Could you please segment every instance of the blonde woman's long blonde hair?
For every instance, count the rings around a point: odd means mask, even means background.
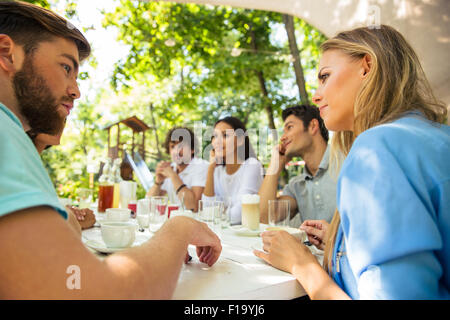
[[[338,35],[324,42],[321,46],[322,53],[329,50],[340,50],[353,59],[363,59],[366,55],[370,56],[371,66],[368,77],[363,83],[356,97],[354,105],[354,131],[347,131],[335,132],[331,141],[330,163],[333,171],[338,174],[343,161],[348,154],[356,137],[369,128],[398,119],[403,114],[408,111],[417,110],[423,113],[429,120],[442,123],[446,120],[447,112],[446,106],[436,99],[427,80],[417,55],[401,34],[391,27],[382,24],[379,28],[370,29],[365,27],[339,33]],[[324,267],[330,274],[332,263],[332,254],[340,221],[340,215],[337,208],[327,233],[324,261]]]

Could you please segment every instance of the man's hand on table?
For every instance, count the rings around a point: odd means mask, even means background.
[[[191,218],[179,216],[169,219],[169,222],[177,228],[182,228],[186,233],[188,244],[196,246],[196,251],[200,262],[208,264],[208,266],[212,266],[217,261],[221,254],[222,248],[220,240],[216,234],[204,223],[195,220]],[[188,253],[186,254],[185,263],[190,261]]]
[[[92,210],[88,209],[89,208],[80,209],[74,206],[66,205],[66,209],[71,211],[75,216],[76,217],[78,222],[83,230],[86,229],[90,228],[95,224],[96,220],[95,216]]]

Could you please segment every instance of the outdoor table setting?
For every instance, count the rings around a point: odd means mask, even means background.
[[[209,210],[206,203],[202,203],[198,214],[188,210],[172,208],[170,215],[166,197],[154,197],[150,199],[142,199],[137,201],[136,214],[129,209],[111,208],[101,214],[95,209],[96,223],[93,227],[82,231],[82,240],[85,245],[102,260],[109,254],[131,247],[140,245],[151,238],[154,234],[169,217],[180,215],[188,216],[206,223],[219,237],[223,248],[220,257],[216,263],[210,267],[198,260],[195,246],[189,245],[188,250],[192,260],[187,264],[183,264],[176,289],[172,298],[178,300],[222,300],[226,299],[245,300],[256,300],[261,299],[280,300],[293,299],[307,295],[299,283],[291,274],[278,270],[253,254],[254,249],[263,251],[260,233],[269,228],[275,228],[260,222],[255,230],[242,225],[230,226],[226,219],[220,219],[220,215],[226,217],[226,208],[221,207],[221,201],[215,201],[215,210]],[[306,241],[306,233],[296,228],[284,227],[284,229],[302,241]],[[312,246],[308,246],[321,264],[323,259],[323,252]],[[156,221],[155,217],[163,220]],[[121,229],[118,233],[117,226]]]

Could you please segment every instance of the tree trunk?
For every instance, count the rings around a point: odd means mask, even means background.
[[[270,104],[270,98],[268,97],[268,93],[264,76],[263,71],[259,70],[256,70],[256,74],[258,78],[260,85],[261,90],[264,97],[266,101],[264,108],[267,114],[269,126],[270,129],[276,129],[273,116],[273,110],[271,105]],[[255,52],[258,50],[256,42],[256,36],[250,25],[250,31],[251,43],[253,48]]]
[[[294,59],[293,63],[296,80],[297,86],[298,86],[300,99],[303,104],[309,104],[309,98],[306,90],[303,69],[301,64],[301,60],[295,36],[295,33],[293,17],[291,15],[283,14],[283,19],[288,38],[291,54]]]
[[[162,154],[160,148],[159,140],[157,132],[157,129],[155,121],[154,114],[153,103],[150,103],[150,113],[151,115],[153,128],[156,140],[156,145],[158,156],[158,160],[161,160],[162,158]]]
[[[264,108],[266,111],[268,118],[269,128],[272,129],[276,129],[273,116],[273,110],[271,104],[270,106],[270,101],[268,95],[268,91],[267,91],[265,79],[262,71],[258,70],[256,72],[260,85],[261,90],[266,101]]]

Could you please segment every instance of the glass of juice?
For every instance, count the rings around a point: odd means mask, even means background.
[[[98,212],[100,213],[104,213],[108,208],[112,208],[113,206],[114,190],[114,186],[112,185],[100,185],[99,187],[98,202]]]

